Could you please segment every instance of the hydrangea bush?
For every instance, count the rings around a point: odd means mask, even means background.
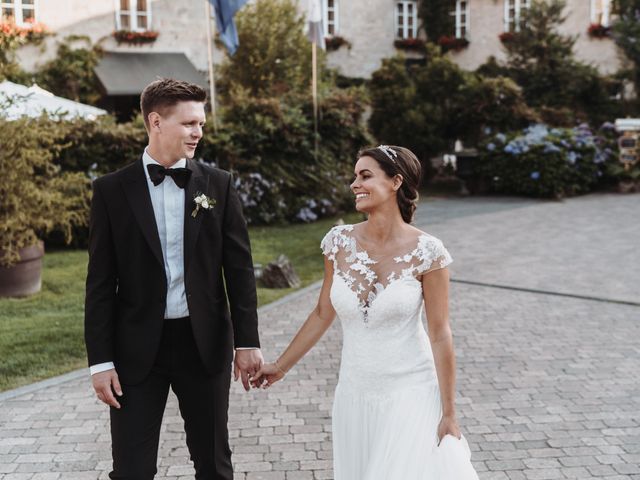
[[[537,197],[556,198],[586,193],[594,189],[602,179],[608,163],[614,160],[615,153],[607,139],[598,132],[594,132],[585,124],[572,128],[552,128],[544,124],[536,124],[522,130],[507,134],[499,132],[487,138],[480,146],[479,174],[488,179],[491,191]],[[604,124],[603,129],[609,128]]]

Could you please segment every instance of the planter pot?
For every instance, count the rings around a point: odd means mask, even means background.
[[[31,295],[40,291],[41,287],[42,258],[44,254],[44,243],[40,241],[38,244],[20,249],[19,251],[20,261],[12,267],[0,267],[0,297],[21,297]]]

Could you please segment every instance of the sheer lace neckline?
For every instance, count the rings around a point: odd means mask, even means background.
[[[359,308],[363,315],[366,322],[378,296],[395,282],[409,279],[415,281],[419,286],[419,277],[431,269],[437,259],[440,269],[451,261],[450,257],[439,240],[423,232],[419,232],[413,241],[408,243],[409,248],[399,254],[393,253],[372,258],[368,251],[359,243],[353,234],[354,225],[344,225],[332,229],[325,238],[322,245],[323,251],[334,263],[334,275],[338,276],[357,297]]]

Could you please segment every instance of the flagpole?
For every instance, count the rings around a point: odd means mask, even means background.
[[[313,106],[314,128],[314,152],[317,159],[318,153],[318,112],[317,89],[317,45],[315,41],[312,44],[312,92]]]
[[[214,132],[217,133],[218,123],[217,118],[216,103],[214,70],[213,59],[212,39],[213,35],[212,30],[212,12],[210,0],[205,0],[206,17],[206,24],[208,63],[208,69],[210,93],[210,100],[213,124]]]

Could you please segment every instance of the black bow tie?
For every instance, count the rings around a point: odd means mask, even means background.
[[[166,168],[157,164],[148,164],[147,169],[151,180],[155,186],[156,186],[163,182],[166,176],[172,177],[176,185],[180,188],[184,189],[188,182],[192,172],[186,168]]]

